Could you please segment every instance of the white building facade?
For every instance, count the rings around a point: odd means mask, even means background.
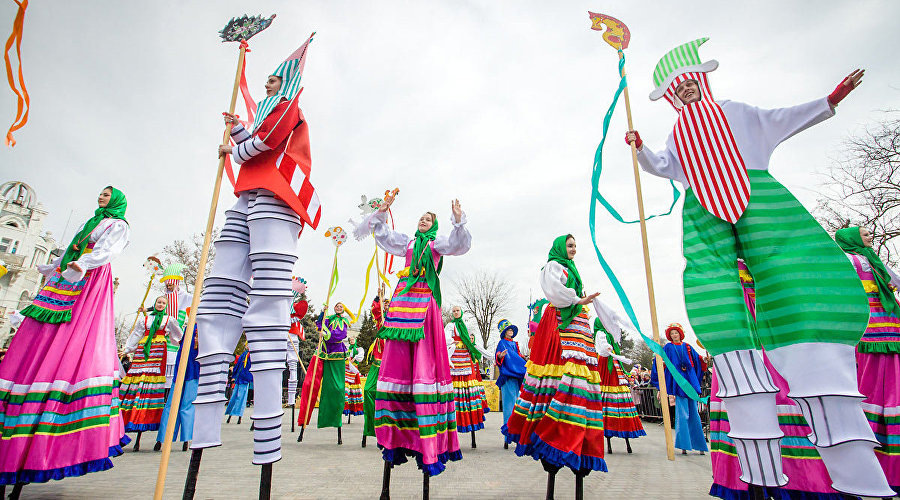
[[[11,181],[0,184],[0,259],[7,269],[7,273],[0,278],[0,346],[6,347],[11,339],[10,314],[28,305],[42,286],[43,277],[37,270],[37,264],[46,264],[58,254],[57,243],[49,232],[43,230],[44,221],[48,213],[38,201],[33,188],[23,182]]]

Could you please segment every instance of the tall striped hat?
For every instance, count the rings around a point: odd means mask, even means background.
[[[717,69],[719,63],[715,60],[701,62],[698,51],[699,47],[710,38],[704,37],[681,45],[671,50],[660,59],[653,73],[653,81],[656,88],[649,96],[651,100],[657,100],[665,96],[668,88],[680,75],[690,72],[697,72],[706,73]]]
[[[282,79],[282,84],[279,92],[275,95],[270,97],[266,97],[257,104],[257,110],[254,117],[253,130],[255,130],[265,119],[272,110],[283,98],[290,100],[294,98],[300,90],[300,86],[302,75],[306,60],[305,57],[309,43],[314,39],[312,35],[308,40],[282,62],[271,74]]]
[[[186,265],[179,263],[173,263],[168,266],[164,269],[162,273],[163,275],[159,282],[163,283],[168,280],[184,280],[183,274],[183,270]]]

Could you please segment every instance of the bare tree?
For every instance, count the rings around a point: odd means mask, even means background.
[[[164,247],[162,251],[164,264],[166,266],[172,263],[180,263],[185,265],[184,271],[185,285],[193,290],[199,268],[199,264],[203,241],[203,233],[196,233],[192,236],[190,241],[182,240],[176,240],[171,244]],[[215,248],[212,244],[209,249],[209,255],[206,266],[205,275],[208,276],[212,266],[215,256]],[[211,237],[211,241],[215,241],[220,232],[220,228],[215,228]]]
[[[495,331],[494,325],[500,314],[504,313],[510,308],[513,296],[513,287],[511,283],[496,273],[489,273],[485,271],[477,271],[477,272],[459,277],[454,283],[463,311],[475,320],[479,330],[484,348],[488,347],[491,334]]]
[[[831,234],[839,229],[851,226],[865,227],[873,231],[874,237],[873,247],[884,261],[893,265],[898,264],[898,248],[895,240],[900,234],[900,120],[896,111],[888,111],[885,119],[846,139],[843,157],[835,161],[825,174],[825,178],[814,215]]]
[[[127,319],[125,314],[120,314],[115,320],[115,338],[118,351],[124,348],[127,338],[131,332],[129,329],[134,322],[134,318],[129,315]]]

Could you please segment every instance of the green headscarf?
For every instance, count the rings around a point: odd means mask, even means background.
[[[836,231],[835,236],[835,241],[845,252],[865,257],[869,263],[878,288],[879,296],[882,306],[886,312],[895,316],[900,315],[900,307],[890,286],[890,275],[881,260],[872,248],[865,246],[862,240],[859,227],[849,227]]]
[[[619,345],[615,340],[611,333],[607,331],[598,317],[594,321],[594,326],[593,328],[595,336],[599,330],[605,334],[607,342],[612,348],[614,354],[621,355],[621,349]],[[608,369],[611,373],[615,373],[614,368],[614,360],[612,356],[607,356],[607,365]]]
[[[418,279],[419,273],[424,269],[426,281],[438,306],[441,307],[441,296],[439,275],[442,266],[443,256],[435,269],[433,254],[431,246],[429,242],[435,239],[438,228],[438,220],[435,218],[430,228],[426,232],[416,231],[411,263],[409,267],[409,276],[406,280],[406,285],[400,293],[403,294],[407,293]]]
[[[454,318],[452,321],[456,327],[457,331],[462,342],[472,357],[477,362],[481,361],[482,353],[476,348],[471,339],[466,325],[462,319],[462,311],[459,318]]]
[[[108,186],[103,189],[110,189],[112,194],[106,207],[99,207],[94,211],[94,216],[87,221],[82,228],[73,238],[66,250],[59,265],[60,270],[64,271],[69,263],[78,259],[83,254],[87,247],[90,235],[97,226],[102,220],[107,218],[120,219],[126,222],[125,215],[127,204],[126,196],[119,190],[111,186]]]
[[[566,247],[566,240],[574,237],[570,234],[557,237],[554,241],[548,256],[548,262],[557,262],[567,268],[568,272],[568,277],[565,286],[574,290],[579,297],[583,297],[583,283],[573,260],[568,258]],[[582,310],[582,304],[575,303],[565,308],[558,308],[562,320],[559,326],[562,329],[568,327],[571,322]]]
[[[163,319],[166,315],[165,307],[163,310],[157,310],[154,308],[150,314],[154,318],[147,334],[147,339],[144,345],[143,352],[144,350],[145,359],[149,359],[152,341],[160,327]]]

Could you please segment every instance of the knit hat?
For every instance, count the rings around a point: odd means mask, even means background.
[[[699,47],[710,38],[704,37],[681,45],[671,50],[660,59],[653,73],[653,80],[656,87],[650,94],[650,100],[657,100],[663,97],[671,85],[679,75],[691,72],[707,73],[716,70],[719,63],[715,60],[701,62],[698,52]]]

